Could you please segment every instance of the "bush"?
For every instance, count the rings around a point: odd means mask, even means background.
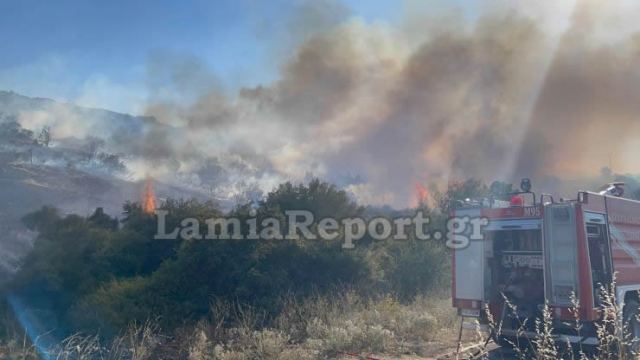
[[[45,208],[24,218],[25,222],[40,233],[33,250],[25,260],[11,290],[25,299],[25,303],[56,314],[55,322],[70,332],[80,329],[112,336],[132,321],[143,322],[150,318],[157,318],[163,327],[170,329],[201,320],[207,316],[212,298],[249,306],[264,315],[266,324],[273,323],[285,309],[283,294],[302,299],[319,294],[335,293],[337,289],[350,288],[370,296],[378,292],[392,292],[408,303],[416,295],[427,293],[445,283],[449,258],[442,246],[431,242],[408,241],[364,242],[354,251],[343,251],[341,241],[267,240],[155,240],[156,218],[143,212],[139,204],[127,203],[124,207],[125,218],[119,223],[99,210],[87,218],[74,215],[62,217],[53,209]],[[257,209],[258,217],[272,216],[283,218],[285,209],[307,209],[319,216],[332,215],[336,218],[358,215],[363,211],[344,191],[316,180],[307,185],[284,184],[267,196]],[[167,200],[161,207],[169,212],[166,221],[168,229],[177,226],[182,218],[195,217],[204,227],[205,219],[223,214],[213,202]],[[233,210],[232,214],[241,217],[249,216],[249,207],[245,205]]]
[[[425,294],[434,289],[440,288],[448,282],[450,273],[450,257],[445,247],[430,242],[411,241],[405,244],[395,244],[391,246],[388,251],[390,258],[389,267],[386,271],[386,279],[392,291],[396,293],[401,299],[409,300],[420,294]]]
[[[331,249],[325,251],[312,247],[300,247],[290,242],[262,243],[218,241],[184,243],[175,259],[165,261],[155,272],[148,277],[112,281],[84,298],[74,314],[77,325],[95,323],[101,327],[110,325],[116,328],[126,325],[130,321],[143,321],[152,315],[159,316],[163,324],[173,327],[190,320],[197,320],[207,314],[211,298],[215,297],[253,306],[268,314],[278,314],[282,308],[281,297],[284,292],[306,297],[316,291],[325,292],[342,284],[356,283],[366,277],[365,265],[353,256]]]

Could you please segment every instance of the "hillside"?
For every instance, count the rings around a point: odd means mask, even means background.
[[[20,124],[26,114],[37,114],[41,117],[69,116],[86,118],[93,128],[99,129],[102,122],[111,132],[126,128],[130,137],[141,136],[145,126],[156,121],[152,118],[132,116],[104,110],[83,108],[70,104],[58,103],[49,99],[27,97],[11,92],[0,91],[0,282],[15,270],[21,256],[28,250],[35,235],[24,228],[19,220],[22,216],[43,206],[54,206],[64,213],[89,214],[97,207],[103,207],[107,213],[113,216],[120,216],[123,202],[139,200],[142,187],[141,181],[128,176],[123,160],[127,155],[111,152],[113,147],[106,141],[91,137],[84,139],[70,138],[54,139],[45,143],[37,132],[26,129]],[[154,186],[159,197],[206,198],[206,192],[184,186],[158,183]],[[107,138],[107,133],[99,133]]]

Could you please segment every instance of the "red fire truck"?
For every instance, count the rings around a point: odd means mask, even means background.
[[[595,325],[601,319],[602,287],[612,284],[614,276],[616,300],[622,312],[621,320],[634,338],[640,337],[640,326],[635,315],[639,314],[640,266],[640,202],[622,197],[622,183],[614,183],[602,192],[581,191],[574,200],[555,200],[551,195],[543,194],[538,198],[530,189],[530,182],[525,179],[521,185],[524,191],[512,194],[511,201],[496,201],[489,199],[478,201],[467,200],[454,206],[453,217],[482,217],[488,219],[488,225],[482,230],[483,240],[471,240],[469,246],[453,251],[453,276],[452,293],[453,305],[464,318],[477,317],[480,324],[487,324],[486,307],[500,328],[491,335],[500,344],[512,343],[516,340],[535,337],[535,319],[540,319],[545,302],[551,310],[555,335],[559,341],[593,345],[597,345]],[[576,315],[572,310],[576,298],[579,304],[578,311],[582,326],[579,333],[574,327]],[[517,308],[516,312],[505,306],[505,298]]]

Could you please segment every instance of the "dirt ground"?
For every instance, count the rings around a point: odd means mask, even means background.
[[[459,353],[457,347],[457,335],[441,342],[417,345],[412,350],[417,355],[403,355],[399,356],[395,355],[375,354],[343,354],[340,360],[358,359],[359,360],[428,360],[477,359],[482,358],[492,360],[504,360],[517,359],[514,353],[511,349],[502,348],[491,341],[485,345],[486,340],[478,337],[479,336],[468,330],[464,330],[463,340],[461,344]]]

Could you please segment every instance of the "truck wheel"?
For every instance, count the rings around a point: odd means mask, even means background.
[[[638,354],[640,354],[640,322],[638,318],[640,314],[640,306],[636,300],[630,300],[625,304],[623,312],[623,327],[625,343],[624,346],[628,355],[633,358]]]

